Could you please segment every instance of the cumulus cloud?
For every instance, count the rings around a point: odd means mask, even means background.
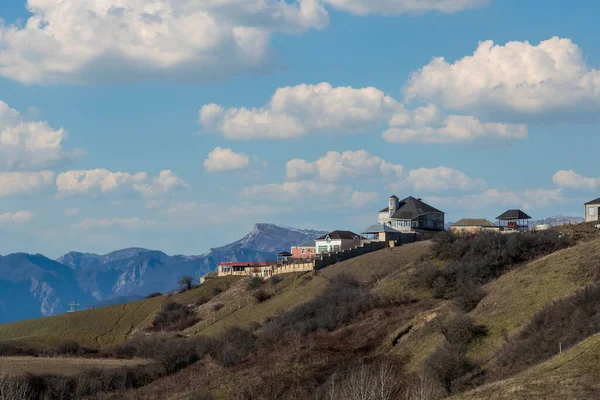
[[[458,115],[448,115],[433,104],[410,111],[405,109],[395,115],[390,122],[390,128],[383,132],[383,139],[392,143],[407,143],[411,142],[424,143],[453,143],[468,142],[476,140],[498,140],[502,141],[523,139],[528,136],[528,130],[525,124],[485,123],[472,116]]]
[[[232,108],[226,109],[216,103],[203,106],[200,112],[200,120],[205,132],[220,132],[227,138],[235,140],[268,139],[290,139],[300,137],[310,133],[317,134],[352,134],[370,132],[380,132],[387,124],[388,128],[382,135],[386,141],[394,143],[454,143],[490,139],[507,141],[526,138],[528,133],[526,126],[521,124],[485,123],[472,116],[464,115],[449,115],[433,104],[411,110],[383,92],[373,87],[357,89],[350,87],[333,87],[327,82],[316,85],[301,85],[277,89],[270,102],[261,108]],[[297,161],[297,168],[310,167]]]
[[[52,171],[42,171],[38,172],[0,172],[0,197],[21,194],[32,193],[44,188],[48,187],[53,184],[54,174]]]
[[[64,172],[58,175],[56,182],[59,192],[66,194],[83,194],[92,191],[111,192],[123,186],[132,185],[137,182],[144,182],[148,177],[145,172],[141,172],[134,174],[119,172],[113,172],[106,169],[95,169],[93,170],[75,170]]]
[[[250,163],[250,157],[244,153],[235,153],[232,149],[226,148],[216,147],[213,151],[209,153],[207,158],[204,162],[205,169],[209,172],[217,172],[238,170],[248,167]]]
[[[189,187],[187,184],[170,170],[164,170],[160,172],[159,176],[154,178],[151,184],[134,184],[133,188],[145,197],[148,198],[158,197],[169,193],[177,189]]]
[[[261,139],[286,139],[299,137],[311,133],[324,134],[357,133],[380,129],[383,122],[390,118],[400,107],[399,103],[376,88],[370,87],[359,89],[348,87],[333,88],[329,83],[324,82],[316,85],[308,85],[304,84],[292,87],[278,88],[268,104],[260,108],[232,108],[226,109],[219,105],[211,104],[203,106],[200,112],[200,121],[206,131],[220,132],[227,138],[235,140]]]
[[[33,14],[24,26],[0,24],[0,75],[26,84],[63,82],[76,83],[92,83],[125,79],[169,79],[174,80],[191,79],[202,80],[237,73],[264,70],[273,55],[268,42],[274,33],[300,33],[313,28],[321,29],[329,23],[328,14],[320,0],[301,0],[293,2],[266,0],[158,0],[150,1],[128,0],[91,0],[79,1],[27,0],[27,8]]]
[[[366,203],[374,200],[378,196],[374,193],[365,193],[353,190],[349,185],[339,185],[331,183],[322,183],[311,181],[295,181],[278,184],[256,185],[243,188],[241,196],[247,200],[259,200],[263,201],[268,200],[277,203],[288,203],[293,201],[297,204],[304,202],[312,202],[314,206],[327,208],[332,206],[337,207],[341,205],[357,208],[363,207]]]
[[[490,0],[327,0],[325,1],[337,9],[359,15],[376,14],[388,15],[410,13],[419,13],[433,10],[450,14],[469,9],[480,7],[489,4]]]
[[[16,224],[22,225],[29,222],[33,219],[34,215],[31,211],[21,211],[13,213],[8,213],[0,214],[0,225],[11,224],[11,223]]]
[[[114,218],[110,219],[106,218],[102,219],[86,219],[78,223],[71,225],[71,228],[85,230],[105,229],[114,228],[121,228],[129,230],[134,230],[145,229],[158,226],[159,222],[153,219],[141,219],[136,217],[134,218]]]
[[[402,174],[404,169],[402,165],[389,163],[379,157],[370,155],[366,150],[359,150],[357,151],[348,151],[341,153],[335,151],[331,151],[327,153],[322,157],[312,162],[301,159],[295,159],[288,162],[286,166],[287,174],[288,179],[296,179],[302,177],[313,175],[317,175],[320,179],[328,181],[335,181],[345,177],[354,178],[368,176],[379,175],[394,178],[399,178]]]
[[[447,167],[442,166],[434,168],[421,168],[408,171],[407,176],[400,182],[390,185],[393,191],[397,191],[406,188],[410,188],[418,192],[433,192],[449,190],[458,190],[463,191],[480,190],[486,186],[486,182],[482,179],[472,179],[463,172]]]
[[[600,71],[589,66],[579,47],[569,39],[554,37],[535,46],[527,42],[510,42],[504,45],[496,45],[491,41],[481,42],[474,54],[450,63],[442,57],[435,58],[427,65],[412,75],[405,89],[405,94],[408,99],[417,98],[442,105],[447,108],[488,115],[499,111],[521,116],[552,115],[591,109],[597,109],[600,102]]]
[[[475,194],[469,194],[457,197],[427,197],[432,204],[438,204],[442,207],[447,207],[454,210],[466,211],[477,210],[483,210],[493,208],[497,214],[492,217],[494,217],[504,211],[504,208],[522,208],[526,212],[533,209],[547,207],[559,203],[567,202],[568,200],[563,194],[561,189],[550,189],[539,188],[520,191],[491,189]]]
[[[562,170],[555,173],[552,178],[553,182],[558,186],[562,188],[566,188],[583,189],[593,190],[597,189],[600,184],[600,178],[593,178],[585,177],[571,170]]]
[[[67,137],[67,131],[62,128],[55,130],[46,121],[30,121],[17,111],[11,108],[5,103],[0,100],[0,168],[15,170],[19,169],[32,170],[47,168],[75,158],[81,154],[82,150],[75,150],[70,152],[63,150],[63,143]]]

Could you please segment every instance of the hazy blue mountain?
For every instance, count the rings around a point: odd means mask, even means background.
[[[168,292],[177,288],[177,282],[183,275],[190,275],[198,279],[203,274],[214,271],[219,263],[225,261],[261,261],[274,260],[278,252],[285,250],[289,251],[290,247],[323,235],[327,232],[298,229],[269,224],[257,224],[251,232],[241,239],[228,245],[212,249],[200,256],[168,255],[160,251],[137,248],[129,248],[102,255],[88,253],[70,252],[54,261],[40,255],[16,254],[0,257],[0,323],[49,315],[65,312],[69,308],[68,303],[75,301],[81,304],[81,308],[123,303],[141,298],[153,292]]]
[[[92,300],[92,296],[84,291],[77,285],[74,271],[68,267],[38,254],[32,255],[20,253],[0,257],[0,323],[51,315],[66,312],[69,308],[68,303],[75,301],[84,304]]]

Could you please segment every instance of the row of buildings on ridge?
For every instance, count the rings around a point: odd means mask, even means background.
[[[392,247],[417,241],[430,239],[438,233],[445,230],[445,213],[417,198],[410,196],[400,200],[396,195],[389,197],[387,207],[377,212],[377,223],[358,233],[342,230],[336,230],[314,240],[294,246],[290,250],[279,253],[277,261],[263,262],[222,262],[218,268],[218,275],[246,275],[268,277],[278,273],[302,271],[316,269],[347,258],[386,247]],[[487,219],[465,218],[452,225],[450,231],[457,233],[471,234],[483,231],[493,231],[505,233],[519,232],[528,229],[530,216],[520,210],[509,210],[495,218],[499,221],[495,224]],[[600,198],[596,209],[600,211]]]

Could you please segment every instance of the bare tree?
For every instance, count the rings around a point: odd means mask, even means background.
[[[407,400],[436,400],[440,399],[444,397],[443,390],[432,379],[428,378],[424,375],[420,374],[414,382],[409,386],[407,390],[406,395]]]
[[[178,281],[179,285],[180,285],[188,290],[189,290],[192,288],[192,284],[194,280],[195,279],[191,276],[184,276]]]
[[[392,400],[397,399],[400,394],[400,388],[398,372],[393,363],[387,360],[373,365],[362,364],[344,377],[339,383],[334,378],[330,383],[330,387],[328,391],[328,397],[332,400]]]
[[[6,375],[0,375],[0,400],[27,400],[32,399],[33,394],[29,385],[27,381],[20,377],[14,377]]]

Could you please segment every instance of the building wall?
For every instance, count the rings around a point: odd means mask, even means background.
[[[598,221],[598,215],[600,208],[600,204],[593,204],[591,205],[586,205],[585,208],[585,221],[587,222]],[[590,214],[590,210],[592,210],[592,214]]]
[[[378,215],[378,224],[384,224],[390,220],[390,217],[388,213],[386,212],[380,212]]]
[[[314,247],[293,247],[291,248],[292,258],[297,259],[305,259],[312,258],[315,256],[316,252],[316,248]]]
[[[344,241],[340,239],[334,240],[332,239],[329,243],[325,240],[317,240],[316,243],[316,252],[318,253],[329,252],[334,252],[337,245],[338,251],[343,249],[342,248],[343,244]]]

